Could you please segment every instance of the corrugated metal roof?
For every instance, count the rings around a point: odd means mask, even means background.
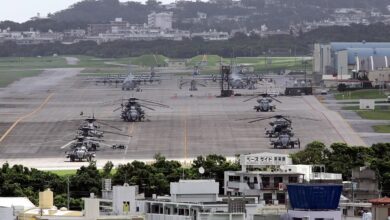
[[[370,203],[375,204],[390,204],[390,198],[386,197],[382,198],[373,199],[369,200]]]
[[[331,48],[334,52],[347,49],[348,48],[390,48],[390,43],[388,42],[332,42],[331,44],[330,42]]]
[[[356,63],[356,56],[360,58],[361,59],[366,59],[370,57],[371,56],[385,59],[383,58],[386,56],[390,58],[390,48],[348,48],[346,49],[348,52],[348,62],[351,66],[352,65]]]

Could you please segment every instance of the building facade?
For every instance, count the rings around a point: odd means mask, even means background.
[[[158,13],[154,12],[148,15],[148,26],[150,27],[164,29],[162,30],[168,29],[168,30],[172,29],[173,17],[173,13],[171,12],[164,12]]]
[[[390,62],[390,43],[385,42],[381,43],[375,42],[333,42],[326,44],[314,44],[313,61],[313,72],[322,74],[324,80],[348,80],[352,78],[356,78],[356,73],[354,77],[354,73],[375,71],[379,69],[389,68]]]
[[[286,184],[299,183],[318,183],[316,182],[339,183],[343,182],[341,174],[325,173],[325,166],[305,165],[293,165],[290,155],[270,153],[261,153],[259,154],[255,154],[243,155],[240,157],[241,171],[226,171],[224,175],[224,194],[231,196],[250,196],[257,197],[260,202],[266,204],[286,204],[288,197],[286,189]]]

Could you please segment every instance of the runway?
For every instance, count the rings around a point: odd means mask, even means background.
[[[335,142],[351,141],[337,129],[337,125],[327,118],[327,114],[323,114],[311,105],[315,97],[277,97],[282,103],[276,103],[277,108],[274,113],[268,112],[262,113],[252,110],[257,101],[242,102],[248,97],[217,98],[220,92],[217,83],[208,83],[207,87],[200,87],[198,91],[190,91],[185,87],[180,90],[177,83],[179,77],[172,74],[173,80],[165,80],[159,85],[141,85],[142,92],[123,91],[113,86],[105,86],[86,81],[84,77],[77,75],[82,69],[55,69],[45,71],[44,75],[21,80],[2,90],[0,94],[0,138],[16,122],[18,122],[0,143],[0,162],[9,162],[42,169],[65,169],[76,168],[86,163],[71,163],[66,161],[62,146],[74,138],[76,129],[82,120],[81,111],[86,115],[94,115],[105,122],[122,129],[122,133],[129,134],[132,138],[105,133],[105,144],[124,144],[129,147],[124,150],[116,150],[106,147],[98,150],[96,159],[99,167],[109,160],[115,164],[124,163],[137,159],[147,161],[153,158],[156,153],[160,153],[170,159],[187,161],[200,155],[217,154],[233,157],[238,154],[265,152],[292,153],[300,149],[274,149],[269,145],[270,140],[264,134],[270,120],[251,124],[237,119],[279,114],[306,117],[316,120],[292,119],[295,134],[301,141],[302,146],[316,140],[323,142],[328,145]],[[145,122],[130,123],[121,121],[119,111],[113,112],[121,103],[120,99],[131,97],[142,98],[159,102],[170,106],[170,109],[159,108],[154,111],[146,110],[147,118]],[[235,91],[244,94],[251,94],[257,92],[248,90]],[[22,117],[32,112],[35,112],[27,117]],[[45,101],[50,94],[50,100]],[[346,128],[344,123],[341,129]]]

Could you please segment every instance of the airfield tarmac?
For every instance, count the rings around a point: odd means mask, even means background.
[[[108,159],[115,164],[124,163],[134,160],[150,161],[157,152],[170,159],[176,159],[185,162],[200,155],[221,154],[230,157],[239,154],[266,152],[289,153],[295,152],[300,149],[272,149],[269,143],[269,138],[265,137],[264,130],[269,127],[270,119],[250,124],[237,119],[270,116],[277,114],[310,118],[316,120],[309,120],[292,118],[295,133],[301,142],[301,147],[315,140],[321,141],[328,145],[335,142],[346,142],[353,145],[366,145],[361,139],[343,119],[336,113],[327,109],[313,96],[299,97],[277,97],[282,103],[276,103],[276,112],[261,113],[253,111],[256,99],[246,102],[242,102],[249,97],[216,98],[220,94],[218,84],[209,83],[207,87],[199,87],[199,91],[188,91],[188,87],[178,88],[179,76],[171,75],[173,80],[165,80],[159,85],[141,85],[143,92],[124,91],[114,86],[97,85],[78,75],[82,69],[51,69],[36,77],[25,78],[8,86],[0,91],[0,163],[7,161],[12,164],[20,164],[41,169],[69,169],[76,168],[86,163],[68,162],[61,147],[74,138],[76,129],[82,120],[80,111],[87,115],[93,115],[111,125],[121,128],[122,132],[131,136],[127,137],[110,134],[105,134],[105,144],[109,145],[122,143],[129,147],[124,150],[114,150],[104,145],[96,154],[97,165],[101,168]],[[121,103],[121,99],[133,97],[156,101],[170,106],[170,109],[158,108],[154,111],[146,110],[147,118],[145,122],[130,123],[121,121],[119,111],[113,112]],[[236,93],[253,94],[257,91],[237,90]],[[105,130],[116,131],[104,126]]]

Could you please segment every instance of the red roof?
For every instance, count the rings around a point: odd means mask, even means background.
[[[390,198],[386,197],[381,198],[373,199],[369,200],[369,202],[373,204],[379,204],[377,205],[382,204],[390,204]]]

